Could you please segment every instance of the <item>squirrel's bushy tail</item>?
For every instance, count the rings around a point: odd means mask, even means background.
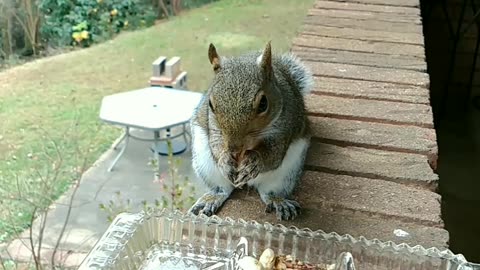
[[[291,77],[296,85],[303,95],[309,94],[313,87],[314,83],[313,76],[311,72],[295,55],[291,53],[281,55],[281,62],[286,68],[289,72]]]

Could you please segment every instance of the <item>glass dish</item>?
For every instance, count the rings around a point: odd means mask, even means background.
[[[422,270],[480,270],[480,265],[467,262],[462,255],[456,255],[448,250],[441,251],[436,248],[426,249],[420,246],[412,247],[406,244],[396,244],[392,242],[382,242],[378,240],[368,240],[362,237],[356,239],[348,235],[341,235],[291,227],[266,223],[262,224],[254,221],[234,220],[227,218],[185,215],[180,212],[172,212],[166,210],[155,213],[119,214],[80,266],[78,270],[97,269],[139,269],[143,270],[164,269],[173,270],[177,269],[196,270],[204,269],[213,270],[239,270],[237,260],[246,255],[258,258],[266,248],[272,248],[276,254],[289,255],[298,260],[315,264],[336,264],[335,269],[339,269]]]

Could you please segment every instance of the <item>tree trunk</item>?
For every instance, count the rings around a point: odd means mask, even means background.
[[[175,16],[177,15],[176,6],[176,0],[171,0],[170,3],[170,4],[172,11],[173,15]]]
[[[0,28],[2,39],[2,44],[0,44],[0,60],[2,56],[3,57],[6,59],[10,56],[9,49],[8,49],[10,46],[8,38],[8,20],[6,20],[2,21],[4,22],[0,21]]]
[[[175,0],[176,4],[176,14],[178,15],[181,11],[182,7],[181,9],[181,0]]]
[[[0,44],[0,51],[3,56],[7,59],[12,55],[14,50],[13,47],[12,30],[13,32],[13,17],[10,12],[9,7],[10,9],[9,2],[0,2],[0,30],[2,34],[2,44]]]
[[[29,31],[29,35],[32,48],[34,55],[37,55],[38,41],[38,34],[39,12],[38,7],[35,3],[31,3],[35,0],[23,0],[24,2],[24,6],[26,14],[26,19],[27,31]]]
[[[13,21],[12,23],[13,17],[9,14],[7,18],[6,35],[5,34],[6,46],[5,51],[8,57],[13,54],[13,46],[12,37]]]
[[[161,16],[162,11],[167,19],[169,16],[168,10],[164,2],[164,0],[158,0],[158,8],[159,6],[158,12],[158,16],[161,17]]]
[[[2,44],[0,44],[0,63],[1,63],[1,59],[3,58],[7,59],[9,57],[8,54],[7,49],[8,45],[7,42],[7,38],[4,38],[0,41],[2,41]],[[3,29],[2,32],[1,31],[3,37],[5,37],[7,33],[6,29]],[[1,64],[0,65],[1,67]]]

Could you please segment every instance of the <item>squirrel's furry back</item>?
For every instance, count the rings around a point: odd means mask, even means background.
[[[294,54],[290,53],[286,53],[279,56],[273,57],[273,65],[280,69],[284,75],[290,76],[295,86],[295,88],[300,90],[303,95],[307,95],[312,89],[314,85],[313,77],[311,72]]]

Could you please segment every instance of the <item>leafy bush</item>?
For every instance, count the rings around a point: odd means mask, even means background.
[[[127,29],[135,29],[152,25],[157,18],[167,18],[181,14],[181,10],[196,8],[218,0],[0,0],[0,69],[23,62],[31,57],[40,57],[49,54],[51,48],[57,49],[75,45],[87,47],[94,43],[100,42],[109,39],[117,33]]]
[[[152,25],[156,18],[156,14],[152,6],[150,1],[144,0],[76,0],[72,1],[68,0],[40,0],[40,8],[44,15],[44,21],[40,29],[44,41],[54,46],[73,45],[89,46],[90,44],[110,38],[115,34],[125,29],[135,29],[140,27]]]

